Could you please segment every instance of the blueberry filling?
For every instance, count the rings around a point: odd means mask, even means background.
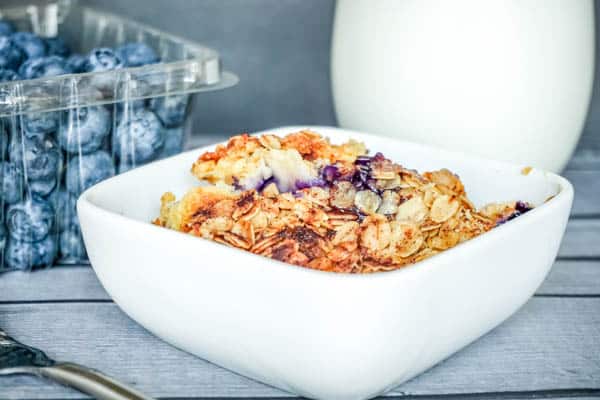
[[[296,190],[300,190],[309,188],[314,187],[324,187],[329,183],[322,179],[316,178],[316,179],[308,181],[298,180],[295,182],[295,186]]]
[[[360,156],[355,160],[356,170],[351,179],[351,181],[357,190],[370,190],[378,194],[382,194],[376,185],[376,180],[372,176],[372,162],[382,162],[387,160],[385,156],[379,152],[372,157],[366,156]]]
[[[525,202],[521,201],[517,201],[515,204],[515,211],[508,216],[501,219],[497,221],[496,226],[497,226],[501,225],[518,217],[529,211],[533,208],[528,204]]]
[[[274,183],[277,185],[277,183],[276,179],[272,176],[265,180],[264,180],[258,185],[256,189],[258,192],[262,192],[269,184]]]
[[[334,165],[328,165],[323,168],[321,175],[323,180],[324,181],[328,183],[332,183],[341,176],[341,174],[339,170],[339,168]]]
[[[515,207],[516,211],[517,211],[521,214],[525,213],[531,210],[532,208],[530,205],[525,202],[521,201],[517,201]]]
[[[366,165],[370,164],[371,160],[371,158],[372,157],[363,155],[364,156],[358,156],[354,163],[357,165]]]
[[[376,181],[371,175],[371,162],[381,162],[386,160],[382,153],[377,152],[373,157],[367,156],[358,156],[354,163],[355,167],[353,171],[349,173],[342,173],[339,166],[333,164],[325,165],[321,170],[319,174],[320,178],[310,179],[311,180],[302,179],[296,180],[293,185],[289,190],[281,190],[279,183],[272,177],[262,181],[252,188],[248,188],[241,185],[239,179],[234,178],[233,185],[236,189],[241,190],[256,189],[259,193],[270,183],[275,182],[281,191],[289,191],[294,193],[300,190],[315,187],[329,187],[336,182],[341,181],[349,181],[354,185],[357,190],[369,190],[381,195],[381,191],[377,188]]]

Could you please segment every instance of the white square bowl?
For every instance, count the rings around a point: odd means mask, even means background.
[[[389,158],[411,168],[430,170],[445,167],[459,174],[476,205],[503,200],[527,200],[539,207],[493,230],[434,257],[396,271],[362,275],[327,273],[290,265],[149,224],[159,214],[159,198],[166,190],[180,195],[199,182],[188,172],[197,155],[213,146],[195,150],[130,171],[89,188],[78,200],[79,217],[92,266],[108,293],[128,315],[150,331],[171,344],[228,369],[298,395],[320,399],[365,399],[384,393],[438,363],[501,323],[526,302],[547,275],[557,253],[571,209],[573,194],[572,184],[557,175],[536,170],[524,176],[520,166],[483,160],[424,146],[327,127],[312,128],[338,143],[351,137],[364,142],[372,152],[381,151]],[[269,131],[282,135],[296,131],[300,127],[285,127]]]

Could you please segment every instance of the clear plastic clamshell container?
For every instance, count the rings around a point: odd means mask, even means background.
[[[190,128],[190,101],[194,93],[223,89],[237,83],[237,77],[231,73],[222,71],[218,53],[214,50],[115,15],[79,5],[71,1],[9,2],[0,4],[0,21],[9,21],[16,31],[32,32],[42,38],[61,37],[73,53],[82,54],[83,69],[89,71],[94,62],[103,63],[101,51],[92,62],[90,50],[101,48],[115,48],[128,43],[146,43],[158,56],[154,63],[140,66],[121,66],[115,69],[98,72],[69,73],[56,76],[0,82],[0,236],[0,272],[10,270],[27,270],[58,264],[85,263],[87,258],[80,231],[75,206],[77,196],[90,186],[113,175],[181,151]],[[0,73],[13,53],[4,53],[13,34],[0,31]],[[22,67],[37,49],[33,49],[24,47],[19,69],[15,63],[11,66],[27,75],[36,66]],[[51,51],[49,41],[45,44],[47,53]]]

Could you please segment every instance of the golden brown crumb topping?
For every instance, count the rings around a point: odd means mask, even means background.
[[[365,156],[364,146],[355,142],[334,145],[314,132],[303,131],[281,138],[272,135],[257,137],[243,135],[234,137],[224,146],[218,146],[215,151],[202,154],[192,168],[195,175],[218,185],[193,188],[179,202],[171,192],[162,196],[161,216],[155,220],[156,224],[184,232],[285,262],[319,270],[356,273],[392,270],[424,259],[481,234],[531,209],[527,203],[515,202],[489,205],[478,211],[468,199],[463,184],[456,175],[445,169],[420,174],[393,163],[378,153],[372,157]],[[248,190],[238,184],[253,171],[251,165],[266,165],[270,150],[295,152],[290,159],[298,156],[315,174],[292,182],[281,177],[281,171],[264,176]],[[228,168],[243,160],[244,168]]]

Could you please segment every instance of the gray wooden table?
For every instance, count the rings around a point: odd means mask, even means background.
[[[564,173],[575,185],[576,195],[572,216],[557,260],[549,276],[533,298],[509,320],[493,331],[429,371],[397,388],[389,395],[414,399],[487,399],[574,398],[580,400],[600,397],[600,153],[587,151],[578,153]],[[87,266],[55,267],[31,274],[11,273],[0,276],[0,326],[24,342],[43,348],[54,358],[73,361],[96,368],[116,377],[153,396],[171,399],[244,398],[283,398],[289,394],[240,376],[178,350],[157,339],[124,315],[103,290],[91,269]],[[29,377],[0,378],[0,399],[82,399],[83,395],[63,387]],[[200,139],[207,143],[216,142],[223,137],[205,136]]]

